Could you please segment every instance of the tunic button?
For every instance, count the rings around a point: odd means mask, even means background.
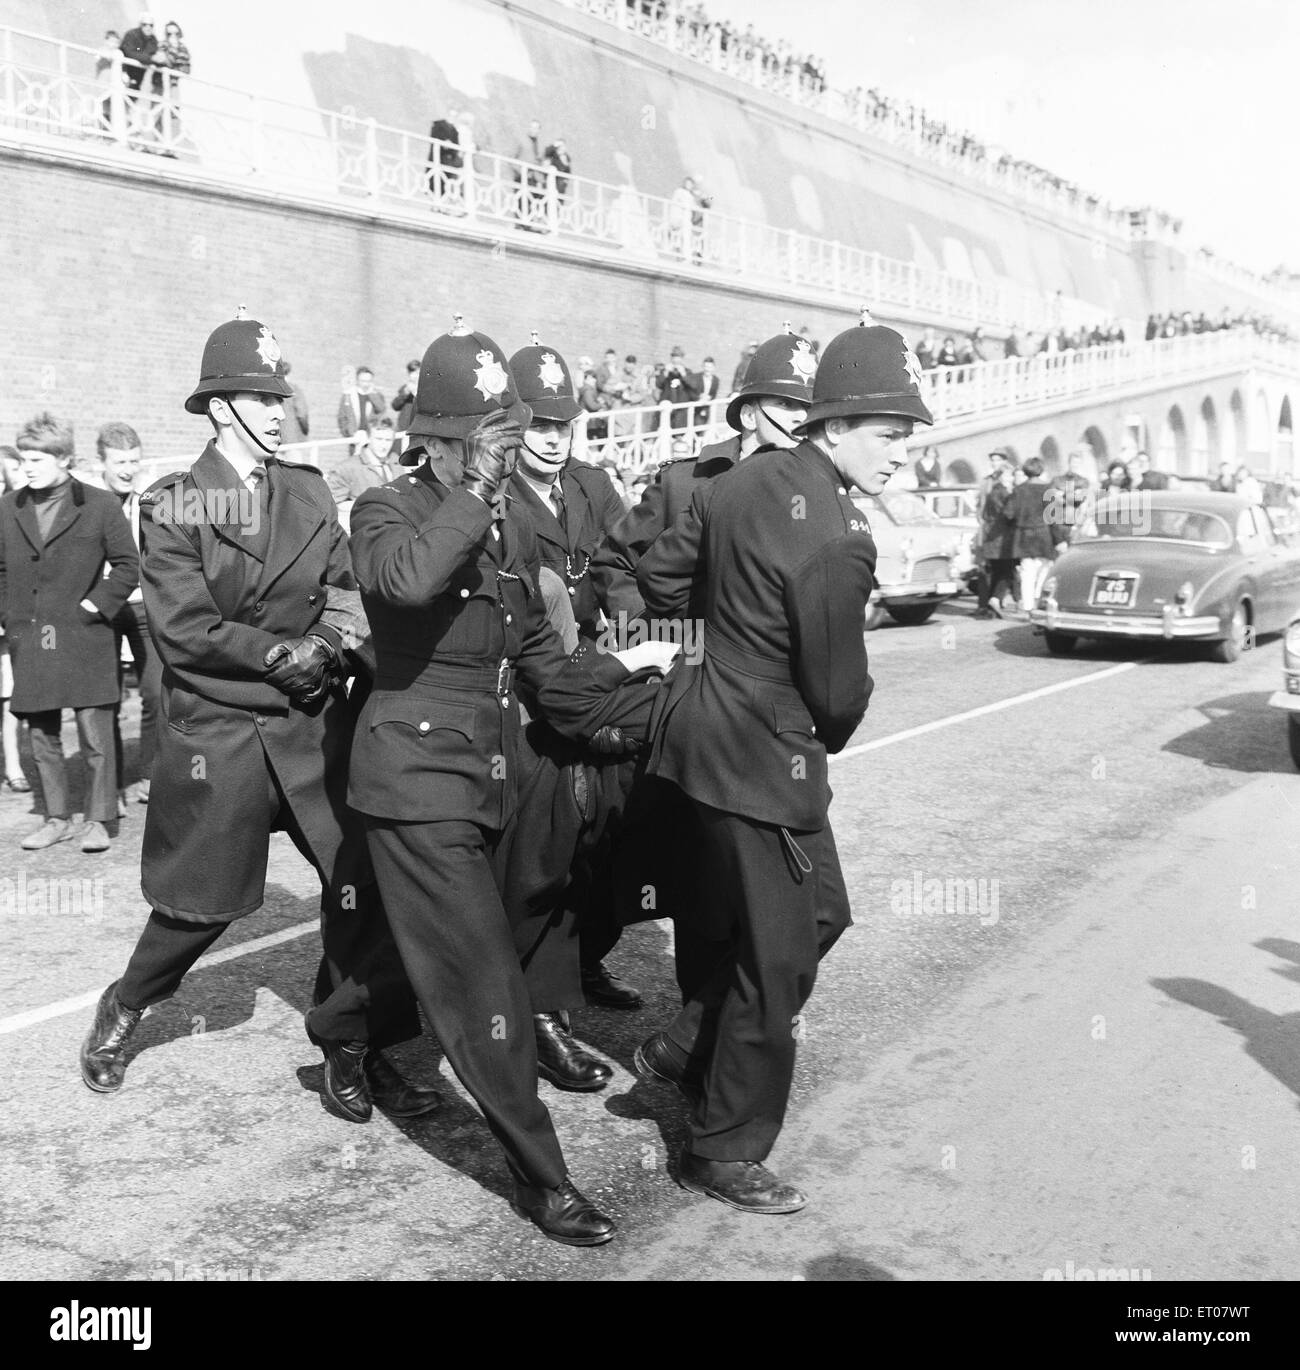
[[[576,596],[576,591],[575,587],[570,586],[567,592],[572,596]]]
[[[470,593],[469,588],[462,588],[460,591],[460,598],[468,598]]]
[[[501,707],[505,709],[509,707],[510,701],[509,697],[501,695],[500,700]]]
[[[258,601],[254,607],[255,612],[259,613],[263,612],[265,606],[263,601]]]
[[[507,625],[511,624],[513,620],[511,615],[507,613],[505,620]]]
[[[427,721],[421,721],[419,725],[418,724],[420,733],[427,733],[430,729],[431,724]]]

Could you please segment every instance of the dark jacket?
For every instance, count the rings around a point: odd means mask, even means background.
[[[981,490],[977,511],[980,523],[979,558],[984,561],[1015,559],[1015,525],[1011,510],[1011,502],[1015,490],[1008,489],[999,482],[986,481]]]
[[[146,68],[150,66],[159,46],[157,38],[152,34],[146,35],[141,27],[137,27],[127,31],[123,37],[120,46],[123,57],[123,71],[130,90],[139,90],[144,77]]]
[[[1066,541],[1066,529],[1048,522],[1047,514],[1052,492],[1047,482],[1041,479],[1032,479],[1024,482],[1013,491],[1008,512],[1014,524],[1013,554],[1015,558],[1054,558],[1057,541]]]
[[[377,818],[425,822],[460,818],[500,831],[515,814],[518,802],[519,696],[511,673],[516,669],[528,703],[566,660],[559,637],[548,620],[538,582],[540,562],[533,524],[511,495],[496,539],[490,506],[464,490],[444,485],[425,462],[410,474],[362,493],[351,510],[352,553],[377,660],[375,685],[359,716],[352,756],[348,803]]]
[[[10,708],[17,716],[55,709],[110,705],[120,700],[114,619],[139,581],[139,556],[119,500],[112,493],[72,479],[47,541],[40,536],[31,493],[26,489],[5,494],[0,501],[0,621],[10,645],[15,686]],[[84,598],[97,605],[93,614],[80,606]]]
[[[669,369],[665,369],[656,398],[659,403],[667,401],[677,405],[698,400],[701,392],[701,379],[698,374],[683,370],[673,372]]]
[[[279,782],[284,802],[314,859],[328,870],[337,856],[350,731],[346,696],[338,686],[320,703],[301,707],[266,681],[265,653],[277,642],[316,633],[340,651],[342,636],[321,619],[338,593],[355,592],[346,540],[323,476],[315,468],[268,460],[269,506],[266,521],[249,519],[250,499],[230,465],[211,442],[189,471],[166,476],[142,495],[142,574],[149,629],[163,663],[162,720],[143,844],[141,875],[144,898],[166,914],[196,922],[227,922],[253,912],[263,901],[270,827],[248,824],[249,794],[265,796],[268,765]]]
[[[591,573],[598,597],[613,621],[621,611],[630,620],[641,615],[644,605],[636,581],[636,570],[641,559],[664,531],[677,524],[689,505],[698,480],[711,480],[731,469],[739,459],[740,437],[736,436],[704,448],[697,456],[664,462],[653,482],[646,487],[637,505],[623,514],[593,558]]]
[[[650,615],[678,618],[689,610],[703,562],[704,655],[699,667],[677,667],[647,767],[701,803],[758,821],[810,832],[825,827],[830,797],[826,754],[841,751],[865,714],[872,687],[862,629],[876,562],[876,546],[828,457],[809,441],[792,450],[770,449],[755,453],[723,479],[698,485],[687,519],[659,539],[640,563],[637,579]],[[689,529],[696,517],[702,529],[702,542]]]
[[[446,119],[437,119],[430,126],[430,162],[435,162],[444,167],[461,168],[463,161],[463,154],[459,147],[459,137],[457,127]]]
[[[592,559],[608,534],[624,518],[624,507],[606,471],[570,457],[559,476],[564,504],[564,527],[517,470],[511,481],[511,491],[522,510],[532,519],[541,563],[557,573],[567,588],[580,635],[594,639],[598,632],[598,613],[604,603],[591,573]]]

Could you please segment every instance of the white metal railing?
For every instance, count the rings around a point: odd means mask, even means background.
[[[1300,345],[1261,337],[1247,327],[1213,333],[1081,349],[925,371],[921,390],[937,427],[1108,392],[1146,382],[1154,389],[1186,379],[1267,365],[1300,379]],[[731,436],[724,417],[729,396],[709,402],[677,404],[666,402],[581,414],[574,426],[573,455],[592,464],[613,464],[622,473],[637,475],[677,455],[695,454],[704,446]],[[287,444],[280,450],[294,459],[328,468],[364,442],[364,434],[351,438],[335,438]],[[142,462],[142,486],[166,471],[189,466],[192,456],[183,459],[155,458]],[[932,442],[929,430],[917,437]]]
[[[851,246],[702,209],[681,192],[674,198],[660,197],[463,146],[433,143],[425,136],[345,114],[289,104],[173,74],[156,93],[147,75],[138,93],[122,85],[120,52],[102,52],[7,28],[0,30],[0,137],[26,145],[73,137],[118,164],[140,153],[160,154],[186,172],[243,184],[262,183],[282,193],[431,211],[455,218],[594,243],[626,258],[812,292],[917,317],[1035,330],[1096,324],[1104,312],[1083,302],[1040,293],[1011,282],[984,284]]]
[[[565,0],[573,8],[641,36],[680,55],[785,98],[875,138],[1069,218],[1122,241],[1154,239],[1181,246],[1182,222],[1176,216],[1148,207],[1123,207],[964,133],[956,132],[915,106],[862,87],[846,92],[830,89],[824,82],[809,77],[784,44],[773,47],[754,43],[736,31],[725,37],[720,23],[693,18],[683,0]],[[1206,274],[1255,293],[1270,308],[1297,308],[1294,294],[1281,305],[1276,287],[1260,275],[1214,257]]]

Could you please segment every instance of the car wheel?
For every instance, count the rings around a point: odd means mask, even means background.
[[[1229,636],[1214,643],[1210,653],[1212,660],[1224,664],[1229,664],[1238,660],[1244,651],[1250,624],[1249,615],[1245,601],[1239,601],[1233,611],[1229,627]]]
[[[899,624],[905,626],[914,626],[922,624],[931,618],[937,607],[935,604],[911,606],[887,606],[888,613]]]
[[[884,621],[886,614],[886,610],[883,604],[868,604],[865,615],[864,630],[868,632],[878,629]]]
[[[1291,757],[1296,767],[1300,770],[1300,717],[1292,713],[1288,718],[1288,740]]]
[[[1050,653],[1057,655],[1064,655],[1072,653],[1076,647],[1078,640],[1076,635],[1047,629],[1044,636],[1046,645]]]

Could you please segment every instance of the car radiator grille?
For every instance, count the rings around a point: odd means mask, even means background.
[[[948,579],[950,575],[950,563],[946,557],[938,556],[931,556],[923,559],[915,563],[912,569],[911,580],[917,582],[935,582]]]

